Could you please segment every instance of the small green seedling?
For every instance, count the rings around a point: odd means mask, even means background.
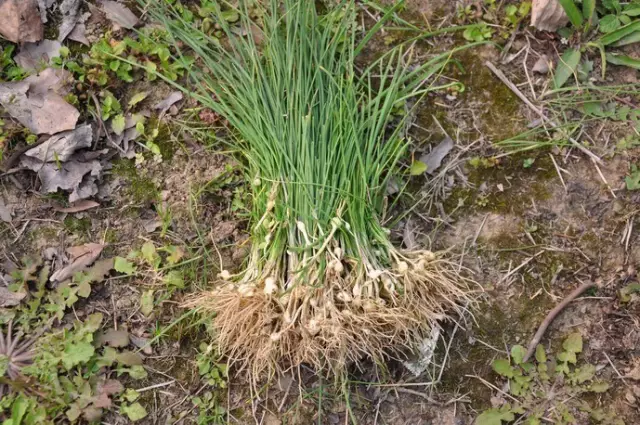
[[[16,64],[13,58],[16,46],[12,44],[8,44],[4,46],[0,46],[0,82],[7,81],[19,81],[23,79],[27,76],[27,72]]]
[[[463,32],[463,36],[466,40],[475,42],[479,42],[491,39],[493,34],[493,30],[487,25],[483,23],[482,25],[475,26],[468,28]]]
[[[525,361],[526,349],[520,345],[516,345],[511,348],[509,359],[501,358],[494,360],[492,367],[497,374],[507,379],[510,402],[483,412],[476,420],[475,425],[501,425],[515,422],[533,425],[541,425],[542,421],[565,425],[582,423],[574,416],[578,413],[588,416],[597,424],[624,424],[621,420],[616,418],[612,412],[589,405],[583,396],[589,393],[605,393],[609,388],[609,383],[596,378],[596,366],[578,361],[578,356],[583,350],[583,341],[580,333],[572,333],[563,341],[562,350],[555,355],[549,355],[541,344],[536,347],[534,359]]]
[[[637,165],[633,164],[631,167],[629,175],[625,176],[625,181],[627,190],[636,190],[640,189],[640,171]]]
[[[620,290],[620,298],[621,302],[626,303],[630,302],[632,299],[632,295],[640,293],[640,283],[635,282],[637,283],[632,283],[626,286]]]

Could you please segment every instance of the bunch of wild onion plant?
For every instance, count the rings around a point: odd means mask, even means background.
[[[354,63],[365,42],[358,44],[353,26],[353,3],[342,4],[340,20],[334,12],[319,17],[313,1],[297,0],[270,1],[259,23],[249,22],[247,7],[240,6],[241,30],[232,31],[220,18],[220,23],[227,36],[222,45],[184,21],[164,0],[152,0],[151,15],[165,26],[178,45],[187,46],[199,58],[189,75],[196,88],[191,94],[204,105],[225,117],[236,133],[235,146],[244,157],[252,189],[251,249],[244,271],[233,275],[224,270],[214,290],[197,296],[190,305],[211,312],[218,346],[235,362],[255,375],[276,370],[280,366],[307,363],[319,369],[339,371],[349,362],[368,355],[379,361],[391,347],[410,346],[428,332],[434,321],[442,318],[466,292],[455,269],[439,254],[423,250],[402,250],[393,246],[381,221],[385,206],[385,191],[390,175],[407,148],[391,110],[400,102],[436,89],[431,84],[449,58],[450,52],[411,68],[404,65],[409,52],[394,48],[362,71]]]

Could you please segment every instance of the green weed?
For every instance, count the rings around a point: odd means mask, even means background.
[[[78,273],[69,281],[62,282],[54,290],[46,288],[50,271],[42,261],[25,258],[22,267],[13,273],[15,282],[11,290],[29,290],[31,300],[12,311],[12,318],[3,318],[0,322],[12,319],[20,332],[35,335],[33,364],[22,368],[21,373],[26,379],[8,381],[14,392],[0,401],[0,416],[10,411],[11,424],[38,424],[64,420],[74,422],[81,420],[92,422],[101,418],[105,404],[118,403],[123,401],[117,396],[124,391],[124,385],[114,378],[107,379],[105,369],[113,370],[117,378],[124,374],[134,380],[146,378],[147,374],[142,365],[142,358],[135,352],[106,346],[96,338],[104,320],[101,313],[92,314],[81,320],[76,320],[71,328],[51,328],[52,324],[63,319],[68,309],[72,308],[79,300],[88,298],[92,291],[92,284],[103,279],[104,273],[111,268],[110,260],[101,260],[85,272]]]
[[[596,378],[596,366],[578,361],[578,356],[583,350],[582,336],[578,333],[572,333],[564,340],[561,351],[554,355],[549,356],[542,345],[537,346],[534,359],[525,361],[526,348],[517,344],[511,348],[510,359],[497,359],[492,363],[493,371],[508,380],[509,403],[484,411],[476,420],[476,425],[499,425],[516,421],[530,425],[540,425],[543,421],[563,425],[579,423],[574,413],[580,412],[598,424],[625,424],[622,420],[616,418],[612,411],[592,406],[584,400],[584,395],[591,393],[605,393],[609,388],[609,384]]]
[[[636,69],[640,69],[640,60],[611,50],[640,41],[640,19],[635,19],[640,13],[640,4],[633,2],[622,5],[619,0],[609,0],[598,3],[594,0],[583,0],[580,9],[577,2],[573,0],[562,0],[560,3],[569,17],[571,26],[557,31],[567,40],[571,40],[574,47],[567,48],[561,57],[553,79],[555,88],[560,88],[574,75],[578,74],[584,52],[590,49],[597,49],[600,53],[602,61],[602,78],[604,79],[607,63],[631,67]],[[597,24],[597,32],[591,29]]]
[[[625,181],[627,190],[636,190],[640,189],[640,170],[636,164],[631,165],[630,173],[625,177]]]
[[[13,59],[13,55],[16,47],[14,44],[7,44],[0,47],[0,82],[7,81],[19,81],[27,76],[27,72],[16,64]]]

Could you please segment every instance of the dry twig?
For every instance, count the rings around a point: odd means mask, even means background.
[[[548,327],[560,312],[572,301],[589,289],[596,286],[596,284],[592,282],[587,282],[578,287],[572,292],[560,303],[552,310],[548,314],[542,322],[533,338],[529,344],[526,354],[523,359],[523,362],[527,362],[535,351],[537,346],[541,340]]]

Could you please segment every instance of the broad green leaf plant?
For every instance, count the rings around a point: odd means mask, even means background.
[[[475,425],[500,425],[517,422],[529,425],[539,425],[543,423],[550,423],[565,425],[585,423],[579,419],[588,417],[592,424],[624,425],[623,421],[616,418],[612,411],[589,404],[583,395],[604,393],[610,388],[607,382],[597,378],[595,365],[581,362],[577,358],[583,350],[583,340],[581,334],[576,332],[568,335],[562,344],[562,349],[555,354],[550,355],[541,344],[536,347],[534,359],[525,361],[526,349],[520,345],[512,346],[509,359],[500,358],[493,361],[492,366],[494,372],[508,381],[508,402],[482,412],[476,419]]]
[[[572,46],[566,49],[560,59],[553,81],[555,88],[559,88],[566,84],[568,80],[579,72],[579,66],[586,50],[593,49],[599,50],[602,61],[602,77],[606,76],[606,63],[640,69],[640,58],[635,58],[615,51],[615,48],[625,46],[640,41],[640,10],[640,2],[636,1],[623,4],[618,0],[584,0],[580,3],[574,0],[558,0],[570,20],[570,27],[563,28],[558,31],[564,39],[573,41]]]

